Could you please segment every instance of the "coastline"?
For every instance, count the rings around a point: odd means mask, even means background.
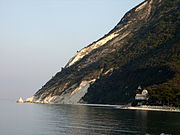
[[[116,105],[100,104],[73,104],[76,105],[88,106],[101,107],[109,107],[117,109],[126,110],[133,110],[148,111],[156,111],[171,112],[179,112],[180,114],[180,108],[173,107],[159,106],[149,106],[145,105],[133,107],[134,106],[124,105]]]
[[[114,105],[98,104],[76,104],[79,105],[91,106],[100,107],[109,107],[117,109],[126,110],[134,110],[149,111],[156,111],[171,112],[179,112],[180,114],[180,108],[173,107],[159,106],[149,106],[145,105],[133,107],[134,106],[122,105]]]
[[[115,109],[128,110],[134,110],[149,111],[156,111],[171,112],[180,112],[180,108],[173,107],[161,106],[147,106],[149,105],[135,106],[136,107],[132,106],[128,105],[130,104],[126,105],[118,105],[102,104],[89,104],[78,103],[74,104],[66,104],[69,105],[78,105],[87,106],[102,107],[110,107]],[[49,104],[62,105],[62,103],[45,102],[37,102],[39,101],[33,102],[32,97],[27,100],[22,103],[29,103],[44,104]]]
[[[179,108],[171,107],[157,106],[148,106],[144,105],[142,106],[135,106],[137,107],[127,106],[121,107],[118,109],[131,110],[135,110],[150,111],[156,111],[171,112],[180,112],[180,109]]]

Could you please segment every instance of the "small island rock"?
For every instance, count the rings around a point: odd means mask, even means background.
[[[16,102],[19,103],[23,103],[24,102],[22,98],[23,97],[19,97],[18,101]]]

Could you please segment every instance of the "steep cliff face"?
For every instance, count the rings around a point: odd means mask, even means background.
[[[38,91],[37,91],[33,97],[27,99],[28,102],[49,103],[63,103],[67,104],[86,103],[96,103],[119,104],[131,102],[135,93],[136,88],[140,85],[150,88],[155,85],[159,86],[166,83],[177,75],[179,75],[179,71],[177,74],[177,59],[175,60],[174,65],[170,67],[171,63],[167,59],[174,59],[178,54],[179,50],[177,38],[178,34],[177,27],[179,28],[179,23],[178,0],[173,1],[161,0],[147,0],[129,11],[114,28],[109,33],[99,40],[82,49],[69,61],[67,65],[50,80]],[[170,55],[168,57],[164,56],[164,52]],[[178,90],[173,91],[177,94]],[[173,49],[173,53],[171,56],[172,50],[168,49]],[[162,22],[164,26],[160,26]],[[157,41],[157,36],[159,40]]]

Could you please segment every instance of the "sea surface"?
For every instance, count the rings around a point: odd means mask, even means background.
[[[157,135],[162,133],[176,135],[180,135],[180,113],[170,112],[141,111],[133,110],[125,110],[115,109],[111,107],[95,107],[91,106],[69,105],[59,105],[37,104],[19,104],[14,101],[16,100],[0,99],[0,135],[132,135],[143,135],[148,134]]]

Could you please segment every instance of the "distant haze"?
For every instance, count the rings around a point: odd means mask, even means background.
[[[77,51],[103,36],[105,34],[109,32],[120,20],[127,11],[143,1],[144,0],[71,0],[0,0],[0,66],[0,98],[15,98],[20,96],[25,97],[31,96],[49,80],[54,75],[60,70]]]

